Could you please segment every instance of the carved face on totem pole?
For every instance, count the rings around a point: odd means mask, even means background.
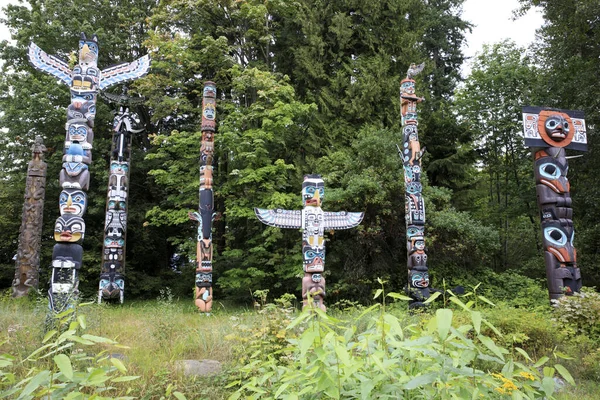
[[[574,230],[572,226],[572,222],[568,225],[564,225],[558,221],[545,221],[542,223],[543,235],[543,242],[545,250],[550,253],[561,263],[576,263],[576,251],[573,245],[574,237]]]
[[[54,235],[54,239],[58,242],[81,243],[84,237],[85,231],[85,223],[82,217],[69,214],[65,214],[65,215],[58,217],[55,224]]]
[[[210,273],[196,273],[196,277],[195,282],[197,287],[202,288],[200,287],[205,287],[207,288],[212,286],[212,274]]]
[[[60,215],[70,214],[82,217],[86,211],[87,203],[87,196],[85,192],[81,190],[75,189],[65,189],[60,193],[59,202]]]
[[[411,287],[421,289],[429,287],[429,277],[428,273],[427,268],[423,267],[418,267],[418,266],[409,270],[409,276]]]
[[[89,40],[86,36],[82,31],[80,38],[79,43],[79,64],[85,66],[96,66],[98,57],[99,49],[98,37],[94,34]]]
[[[554,192],[558,194],[564,194],[570,192],[570,185],[567,177],[568,169],[568,164],[563,151],[553,156],[549,150],[547,151],[543,150],[536,154],[535,167],[534,172],[537,183],[544,185],[551,189]]]
[[[303,182],[302,187],[302,195],[303,203],[305,207],[320,207],[324,198],[324,182],[320,175],[314,174],[316,175],[306,175]]]
[[[564,113],[553,111],[545,110],[540,113],[538,123],[538,130],[542,138],[546,143],[551,144],[556,147],[565,147],[572,141],[574,133],[574,128],[570,117]]]
[[[66,140],[65,145],[68,149],[74,142],[80,144],[84,150],[92,149],[93,136],[93,132],[87,123],[87,120],[83,119],[74,119],[67,122],[66,127]]]
[[[303,214],[303,260],[305,272],[324,272],[325,253],[324,238],[324,215],[321,206],[324,195],[324,183],[320,175],[306,175],[302,187],[302,197],[304,205]]]

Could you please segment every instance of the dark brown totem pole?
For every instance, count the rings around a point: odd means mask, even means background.
[[[15,275],[12,286],[14,297],[26,296],[31,288],[37,289],[39,281],[38,275],[39,267],[44,203],[47,165],[43,160],[43,154],[46,150],[41,136],[36,136],[32,149],[33,155],[28,165],[26,185],[19,239],[19,244],[16,259],[16,266]]]
[[[131,163],[131,143],[133,134],[142,132],[144,128],[138,127],[138,122],[129,107],[144,102],[144,97],[130,97],[126,96],[127,89],[125,87],[122,95],[101,92],[101,97],[117,106],[113,126],[113,136],[110,163],[106,208],[101,271],[99,283],[98,298],[98,303],[105,301],[118,301],[122,304],[124,300],[124,280],[126,235],[127,231],[127,213],[129,178]]]
[[[200,177],[199,200],[199,212],[188,213],[191,220],[198,221],[197,246],[197,263],[195,281],[195,303],[199,311],[208,315],[212,308],[213,295],[212,286],[212,262],[213,254],[212,231],[212,223],[215,215],[214,210],[214,196],[212,187],[213,179],[214,137],[216,127],[216,86],[214,82],[207,81],[204,86],[201,127],[202,135],[200,153]]]
[[[264,224],[275,227],[293,229],[302,229],[302,251],[304,276],[302,280],[302,295],[304,307],[315,305],[326,312],[324,301],[326,295],[325,286],[325,280],[323,276],[325,261],[325,240],[324,235],[325,231],[334,230],[350,229],[359,225],[365,214],[361,212],[349,212],[343,211],[335,212],[323,211],[321,207],[325,193],[324,182],[319,174],[304,175],[302,190],[303,210],[266,209],[254,208],[257,218]],[[309,298],[313,300],[311,304]]]
[[[408,278],[407,291],[412,300],[409,304],[409,308],[422,307],[430,295],[427,255],[425,251],[425,209],[422,195],[421,172],[422,174],[421,161],[423,151],[420,146],[417,127],[418,121],[417,104],[425,99],[416,96],[414,76],[423,70],[424,64],[417,65],[411,64],[406,78],[401,81],[400,91],[403,140],[402,148],[397,148],[403,163],[405,182],[405,210],[408,263]]]
[[[49,299],[50,311],[57,313],[74,306],[78,296],[79,271],[82,265],[83,251],[81,244],[84,238],[85,230],[84,216],[87,206],[87,192],[89,188],[90,176],[88,166],[92,163],[93,131],[98,91],[123,82],[143,76],[148,71],[150,62],[149,57],[145,56],[131,63],[125,63],[113,66],[101,71],[97,66],[99,43],[95,34],[89,40],[83,32],[79,41],[79,62],[71,69],[67,62],[46,53],[34,43],[30,43],[28,54],[31,64],[36,68],[57,78],[70,87],[71,103],[68,107],[63,162],[59,178],[59,183],[62,189],[59,199],[60,216],[56,220],[54,232],[55,242],[52,257],[52,274],[50,280]]]
[[[536,183],[537,200],[540,212],[547,280],[550,300],[555,300],[565,294],[570,295],[581,290],[581,274],[576,262],[576,251],[573,244],[574,232],[572,217],[573,213],[569,182],[567,178],[568,164],[565,149],[587,151],[587,139],[585,122],[583,112],[566,110],[532,107],[523,107],[523,113],[525,145],[532,148],[534,159],[534,172]]]

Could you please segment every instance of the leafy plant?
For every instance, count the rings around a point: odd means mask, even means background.
[[[287,331],[298,332],[298,336],[287,339],[288,346],[271,354],[253,354],[245,365],[239,369],[239,377],[228,386],[237,388],[229,400],[242,398],[259,399],[311,399],[434,398],[438,399],[477,398],[496,399],[509,395],[516,399],[551,399],[555,389],[553,377],[556,372],[573,385],[573,378],[562,365],[544,366],[550,359],[546,356],[536,362],[522,349],[516,348],[516,357],[483,333],[482,326],[494,327],[482,317],[481,312],[475,311],[455,297],[453,301],[470,315],[469,323],[457,326],[454,322],[454,312],[449,309],[440,309],[423,324],[402,327],[401,320],[386,311],[385,298],[405,300],[405,296],[395,293],[385,294],[383,288],[376,291],[375,298],[381,297],[384,301],[365,310],[359,317],[370,321],[365,330],[358,331],[355,324],[329,316],[317,308],[308,308],[287,327]],[[484,364],[489,370],[480,369]]]
[[[5,354],[0,356],[0,398],[35,399],[78,399],[97,398],[101,393],[104,399],[111,399],[105,396],[116,388],[112,385],[137,379],[139,377],[126,375],[127,369],[120,359],[109,356],[107,350],[102,350],[94,355],[88,355],[80,346],[101,346],[110,345],[119,347],[115,341],[103,337],[87,334],[80,334],[86,327],[85,316],[79,315],[74,321],[75,309],[70,309],[56,315],[56,329],[49,330],[44,337],[41,346],[20,362],[17,356]],[[120,399],[128,399],[132,397],[116,397]]]
[[[580,293],[575,293],[571,296],[564,296],[556,300],[551,301],[556,305],[555,316],[555,320],[565,327],[570,327],[574,333],[585,335],[600,341],[600,294],[593,288],[587,288],[583,287]]]

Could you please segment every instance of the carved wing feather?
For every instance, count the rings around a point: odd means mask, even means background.
[[[71,86],[72,80],[72,74],[71,70],[66,62],[54,56],[49,55],[33,42],[31,42],[28,49],[28,57],[30,62],[36,69],[54,76],[59,79],[68,86]]]
[[[126,81],[140,78],[147,74],[150,66],[150,59],[148,55],[146,55],[130,63],[124,63],[113,66],[106,69],[101,72],[101,78],[99,87],[100,91],[109,87]]]
[[[339,212],[324,212],[323,217],[324,229],[329,230],[331,229],[336,230],[349,229],[355,227],[360,224],[365,214],[361,212],[351,212],[341,211]]]
[[[302,226],[302,210],[289,210],[277,209],[273,210],[267,209],[254,208],[255,213],[259,220],[263,223],[270,226],[281,228],[300,229]]]

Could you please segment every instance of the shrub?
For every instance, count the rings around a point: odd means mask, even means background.
[[[597,341],[600,341],[600,293],[596,292],[594,288],[587,288],[583,287],[580,293],[575,293],[571,296],[564,296],[552,302],[556,307],[554,318],[564,327],[570,327],[574,334],[580,334],[585,335]]]
[[[272,354],[251,356],[249,362],[239,369],[239,377],[228,386],[238,388],[229,400],[241,398],[261,399],[388,398],[434,398],[438,399],[471,398],[497,399],[509,395],[516,399],[551,399],[555,388],[553,377],[556,371],[573,385],[573,378],[561,364],[539,370],[548,360],[547,356],[535,363],[523,349],[516,347],[516,355],[511,357],[509,351],[484,334],[481,326],[487,326],[499,332],[483,318],[480,312],[471,310],[456,298],[453,303],[459,304],[470,316],[470,323],[457,326],[453,322],[453,310],[440,309],[426,321],[425,326],[413,325],[403,328],[399,319],[385,311],[385,304],[377,304],[365,310],[360,317],[370,321],[365,330],[358,331],[354,322],[335,319],[316,308],[307,309],[287,327],[287,331],[296,332],[299,336],[287,339],[288,345]],[[381,288],[375,295],[406,300],[404,296],[393,293],[386,295]],[[483,371],[475,366],[482,361],[495,367],[489,371]]]

